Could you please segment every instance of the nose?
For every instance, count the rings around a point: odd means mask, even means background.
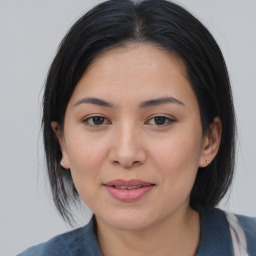
[[[146,158],[146,152],[143,147],[141,137],[139,131],[134,127],[126,125],[122,125],[124,126],[118,128],[113,135],[113,139],[111,145],[111,149],[109,154],[109,158],[111,162],[115,165],[120,166],[127,169],[134,167],[139,166],[145,162]]]

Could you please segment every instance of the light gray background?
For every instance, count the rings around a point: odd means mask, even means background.
[[[47,71],[59,43],[70,26],[87,10],[101,1],[86,0],[46,0],[42,1],[28,0],[0,0],[0,89],[0,158],[0,256],[14,255],[30,246],[49,239],[55,235],[71,229],[58,216],[51,201],[49,190],[45,177],[40,127],[42,89]],[[223,52],[230,73],[233,90],[239,130],[239,144],[236,177],[229,200],[221,204],[222,208],[242,214],[256,216],[256,172],[255,168],[256,150],[256,54],[256,33],[255,29],[256,19],[256,0],[179,0],[178,2],[198,17],[209,29],[213,33]],[[90,214],[87,210],[80,223],[84,225],[88,220]]]

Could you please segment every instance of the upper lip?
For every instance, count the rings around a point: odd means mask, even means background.
[[[146,186],[155,185],[155,184],[148,182],[136,179],[129,180],[115,179],[117,180],[113,180],[106,183],[104,183],[104,185],[109,186],[121,186],[125,187],[138,186]]]

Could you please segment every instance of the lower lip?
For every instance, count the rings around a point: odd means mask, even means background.
[[[129,202],[134,201],[139,199],[148,193],[154,186],[155,185],[149,185],[151,186],[147,186],[135,189],[129,189],[131,190],[125,189],[120,189],[113,187],[109,186],[105,186],[108,191],[111,195],[112,196],[117,199],[124,202]]]

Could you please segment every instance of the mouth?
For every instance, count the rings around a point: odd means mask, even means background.
[[[129,187],[125,186],[111,186],[116,188],[119,189],[125,189],[129,190],[136,189],[143,187],[144,186],[127,186]]]
[[[127,180],[129,181],[122,180],[118,179],[120,180],[114,180],[107,183],[103,184],[106,188],[110,195],[116,199],[123,202],[129,202],[137,200],[141,198],[145,195],[150,192],[155,185],[155,184],[147,182],[140,180]]]

